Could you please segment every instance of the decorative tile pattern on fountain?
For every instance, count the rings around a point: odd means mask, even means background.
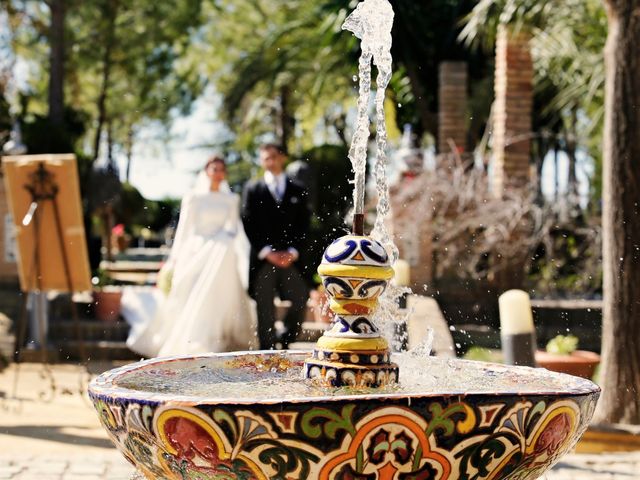
[[[277,398],[277,393],[262,401],[256,398],[198,398],[140,390],[140,380],[149,379],[159,386],[173,383],[177,375],[189,378],[204,365],[229,377],[245,373],[254,378],[274,379],[302,367],[306,353],[257,352],[225,354],[179,359],[156,359],[103,374],[92,383],[89,392],[102,424],[116,447],[149,479],[244,479],[341,480],[352,479],[391,480],[416,479],[442,480],[495,479],[531,480],[539,478],[565,453],[571,449],[587,427],[594,411],[600,389],[587,380],[523,368],[486,365],[486,374],[520,377],[530,371],[533,376],[551,375],[553,388],[562,385],[559,391],[502,391],[479,393],[425,392],[421,394],[360,392],[356,395],[330,393],[318,398]],[[313,357],[326,358],[318,350]]]

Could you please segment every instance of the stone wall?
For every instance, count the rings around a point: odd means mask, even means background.
[[[505,27],[500,27],[496,44],[495,81],[495,101],[493,111],[493,161],[492,190],[496,196],[501,197],[506,189],[522,187],[530,180],[530,157],[532,122],[533,92],[533,67],[529,42],[530,37],[526,32],[513,33]]]

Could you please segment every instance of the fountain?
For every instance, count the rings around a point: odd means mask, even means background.
[[[382,221],[389,206],[384,171],[386,140],[383,103],[391,68],[390,43],[393,12],[387,0],[364,0],[344,24],[362,40],[358,121],[350,155],[356,173],[354,199],[354,233],[338,239],[326,249],[319,269],[335,315],[333,325],[319,340],[313,352],[281,351],[242,352],[153,359],[106,372],[92,382],[88,391],[108,435],[119,450],[147,479],[295,479],[378,480],[537,479],[575,444],[590,423],[600,389],[588,380],[538,369],[435,358],[422,351],[392,354],[381,333],[380,322],[390,315],[399,290],[388,283],[393,274],[392,264],[397,254]],[[364,174],[369,127],[367,112],[372,61],[378,68],[376,100],[378,154],[375,171],[379,197],[378,218],[371,236],[364,236]]]

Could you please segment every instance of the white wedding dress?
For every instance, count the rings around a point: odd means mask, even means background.
[[[254,302],[247,295],[242,281],[247,269],[248,255],[244,245],[247,241],[239,222],[239,196],[228,191],[219,192],[190,193],[183,200],[176,236],[165,268],[173,268],[171,288],[167,297],[158,288],[126,288],[122,300],[122,314],[131,327],[127,344],[130,349],[146,357],[253,349],[256,343],[255,312]]]

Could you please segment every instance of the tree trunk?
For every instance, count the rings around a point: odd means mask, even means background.
[[[113,136],[113,123],[110,119],[107,124],[107,164],[111,168],[115,170],[115,164],[113,154],[114,143]]]
[[[115,22],[117,14],[117,2],[107,2],[105,5],[105,14],[107,23],[104,47],[102,76],[100,92],[97,103],[98,109],[98,118],[94,140],[94,144],[92,160],[95,162],[98,158],[100,153],[100,144],[103,128],[107,119],[107,102],[110,83],[110,77],[112,65],[112,52],[115,40]]]
[[[50,54],[50,67],[48,99],[49,103],[49,119],[52,125],[58,126],[62,126],[64,122],[64,83],[65,41],[64,37],[65,21],[65,5],[64,0],[50,0],[48,3],[51,13],[51,21],[49,34]]]
[[[536,172],[536,200],[538,204],[543,205],[544,203],[544,196],[542,186],[543,185],[542,178],[542,172],[544,164],[545,159],[547,154],[550,150],[548,141],[542,136],[535,144],[536,148],[535,162]]]
[[[559,202],[560,198],[560,193],[559,170],[559,155],[560,147],[557,142],[554,146],[554,197],[556,202]]]
[[[640,424],[640,349],[637,344],[640,333],[640,170],[638,164],[640,157],[640,58],[637,51],[640,44],[640,0],[606,0],[609,30],[605,53],[606,65],[605,118],[603,157],[603,261],[604,285],[602,367],[600,376],[603,392],[596,415],[596,421],[635,424]]]
[[[129,126],[127,133],[126,146],[125,144],[126,153],[126,157],[127,161],[126,166],[125,180],[128,184],[130,182],[130,178],[132,159],[132,154],[134,139],[134,134],[133,127]]]
[[[280,143],[285,152],[288,153],[289,149],[289,142],[292,136],[295,126],[295,118],[291,115],[290,108],[290,104],[291,90],[289,86],[283,86],[280,91],[280,116],[279,120],[280,134]]]
[[[577,117],[577,113],[574,108],[571,113],[570,124],[566,130],[566,151],[568,158],[568,173],[567,196],[568,202],[572,207],[578,204],[579,192],[578,193],[577,166],[577,134],[576,129]]]

